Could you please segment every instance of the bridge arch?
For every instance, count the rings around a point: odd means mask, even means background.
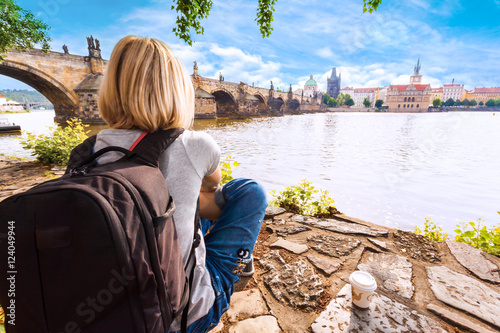
[[[260,114],[267,114],[268,107],[267,106],[266,101],[264,97],[261,93],[257,93],[252,96],[256,97],[259,101],[258,108]]]
[[[32,66],[7,59],[0,63],[0,74],[5,75],[20,81],[34,88],[47,98],[53,105],[56,113],[55,121],[61,121],[78,116],[79,108],[79,103],[76,94],[61,83],[46,73]]]
[[[238,106],[233,95],[229,92],[225,90],[216,90],[210,93],[215,97],[216,105],[216,113],[217,117],[227,117],[238,112]]]
[[[286,106],[285,106],[287,111],[290,112],[294,113],[299,111],[300,103],[297,99],[291,99],[293,100],[289,100],[286,102]]]

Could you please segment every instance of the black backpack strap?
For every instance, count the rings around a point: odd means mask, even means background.
[[[172,128],[174,129],[162,130],[158,130],[152,133],[147,134],[137,145],[132,151],[138,156],[134,157],[140,159],[145,163],[152,166],[159,167],[159,158],[174,141],[184,132],[184,128]]]
[[[93,154],[93,148],[96,141],[96,135],[91,136],[86,139],[72,150],[69,158],[68,165],[67,169],[66,169],[65,173],[69,173],[69,171],[78,166],[83,161]]]

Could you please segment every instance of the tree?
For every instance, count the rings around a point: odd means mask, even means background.
[[[376,108],[380,108],[383,104],[384,103],[383,100],[378,99],[377,101],[376,99],[375,106]]]
[[[496,99],[495,101],[495,105],[498,106],[500,106],[500,99]]]
[[[455,105],[455,101],[451,98],[450,98],[443,104],[446,106],[453,106]]]
[[[369,107],[370,107],[372,103],[367,99],[369,98],[365,98],[363,102],[364,106],[368,108]]]
[[[470,104],[470,102],[467,98],[465,99],[460,103],[465,106],[469,106]]]
[[[489,107],[494,107],[496,103],[495,102],[493,99],[488,100],[485,104],[485,105]]]
[[[49,41],[51,40],[47,31],[51,28],[46,24],[39,20],[29,11],[23,9],[13,0],[0,0],[0,61],[4,59],[1,55],[15,48],[22,50],[30,49],[34,48],[35,44],[41,44],[42,50],[48,52],[50,48]]]
[[[331,107],[336,107],[337,105],[337,101],[333,98],[329,98],[328,102],[328,106]]]
[[[200,0],[194,1],[178,0],[174,0],[174,5],[170,6],[172,10],[176,10],[177,14],[176,25],[172,30],[176,36],[188,44],[192,46],[192,30],[197,34],[203,34],[204,30],[200,21],[208,17],[213,4],[213,0]],[[273,30],[271,24],[273,20],[274,7],[277,0],[258,0],[257,12],[255,21],[259,27],[260,32],[263,38],[270,36]],[[377,9],[382,0],[364,0],[363,11],[371,13]]]
[[[349,97],[345,102],[345,105],[349,106],[349,107],[354,105],[355,103],[353,99]]]
[[[484,104],[483,100],[482,102],[481,100],[479,103],[479,106],[483,106]]]
[[[351,96],[348,94],[340,93],[337,98],[337,102],[339,106],[341,106],[346,105],[346,101],[349,99],[351,99]]]
[[[436,99],[432,101],[434,102],[432,102],[434,107],[440,107],[442,103],[441,99],[439,98]]]
[[[476,100],[474,99],[471,100],[469,105],[472,106],[476,106],[478,104]]]
[[[327,93],[324,93],[323,96],[323,102],[324,104],[328,104],[329,102],[330,97],[329,96]]]

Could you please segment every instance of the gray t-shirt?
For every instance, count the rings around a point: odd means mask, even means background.
[[[174,217],[175,225],[185,266],[188,259],[192,244],[194,229],[194,217],[202,180],[206,176],[211,175],[217,168],[220,158],[220,149],[214,140],[206,133],[186,130],[182,135],[177,138],[160,158],[160,169],[165,177],[170,194],[173,198],[176,206]],[[189,313],[188,324],[193,322],[207,314],[214,302],[215,298],[210,276],[205,265],[206,252],[203,237],[201,237],[201,245],[195,250],[196,261]],[[118,146],[128,149],[141,134],[142,130],[105,129],[98,134],[94,150],[97,151],[108,146]],[[102,164],[109,163],[124,155],[110,151],[99,158],[98,162]],[[170,329],[170,331],[180,330],[180,318],[176,318]],[[187,271],[193,266],[191,262]]]

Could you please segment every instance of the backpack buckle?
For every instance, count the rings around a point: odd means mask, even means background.
[[[70,170],[70,177],[79,176],[84,176],[89,172],[91,168],[90,165],[87,164],[80,167],[77,167]]]

